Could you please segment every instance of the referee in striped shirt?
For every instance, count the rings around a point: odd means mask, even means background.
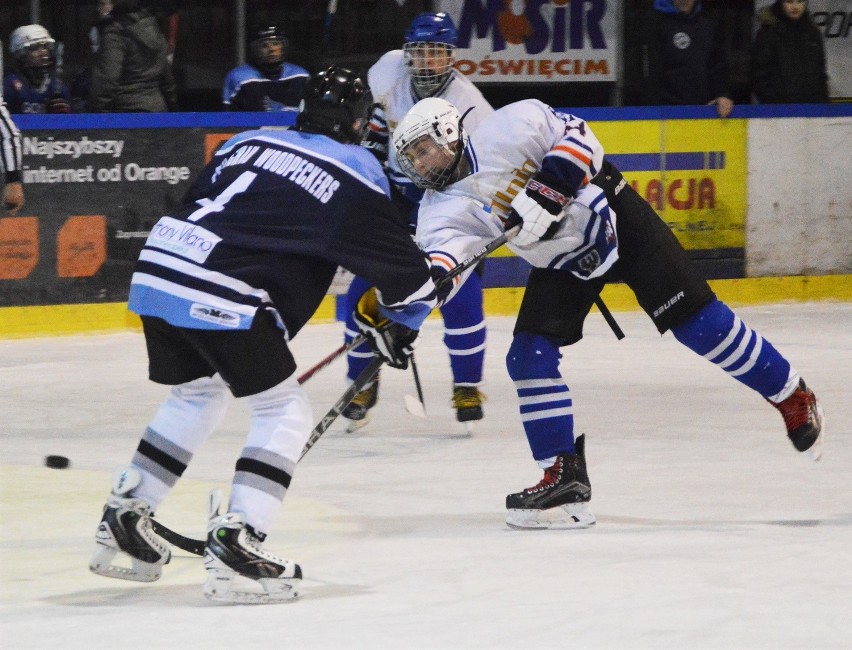
[[[0,88],[0,167],[5,174],[5,178],[2,190],[2,207],[14,216],[24,204],[24,195],[21,172],[22,164],[22,153],[20,133],[11,118],[2,96],[2,88]],[[0,43],[0,71],[2,71],[2,43]]]

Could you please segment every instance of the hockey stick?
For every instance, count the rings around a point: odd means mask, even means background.
[[[625,334],[616,321],[599,294],[594,300],[594,303],[617,338],[619,340],[625,338]]]
[[[383,362],[382,357],[376,356],[337,400],[332,407],[314,428],[309,437],[303,449],[299,459],[300,461],[338,417],[346,406],[350,403],[356,394],[372,381]]]
[[[417,367],[413,355],[410,358],[417,395],[417,399],[407,393],[404,398],[406,410],[413,415],[417,417],[426,418],[427,416],[424,399],[424,395]]]
[[[340,397],[312,431],[304,447],[299,460],[301,460],[337,418],[345,407],[349,404],[356,394],[362,390],[375,376],[383,362],[381,357],[376,356]],[[150,519],[153,530],[165,540],[177,548],[198,556],[203,556],[206,544],[206,540],[193,539],[177,533],[155,519]]]
[[[172,545],[178,548],[194,555],[203,556],[206,544],[206,540],[193,539],[179,534],[167,527],[156,519],[150,519],[153,531]]]
[[[313,429],[301,453],[300,461],[339,416],[343,410],[360,391],[373,379],[384,361],[377,355],[339,398],[328,412]],[[442,286],[480,261],[489,254],[510,240],[521,226],[515,226],[502,234],[460,263],[440,279],[437,284]],[[199,540],[183,536],[170,529],[158,521],[151,519],[153,529],[159,535],[177,548],[196,555],[203,555],[207,540]],[[299,378],[299,383],[305,381],[316,372],[327,365],[347,348],[344,344]],[[360,335],[348,345],[352,346],[361,337]],[[421,392],[418,375],[416,381]]]
[[[360,345],[366,341],[366,337],[362,334],[354,338],[348,343],[343,344],[316,364],[311,368],[303,373],[297,380],[300,385],[307,381],[320,370],[331,364],[336,359],[343,354]]]

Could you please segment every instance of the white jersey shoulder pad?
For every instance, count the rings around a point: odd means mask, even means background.
[[[381,97],[391,94],[401,81],[408,79],[407,69],[405,63],[403,50],[393,50],[384,54],[368,71],[368,84],[377,102],[383,103]]]

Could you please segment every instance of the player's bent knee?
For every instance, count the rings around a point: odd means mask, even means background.
[[[690,318],[672,327],[671,332],[678,341],[701,355],[705,354],[714,348],[731,330],[735,322],[735,315],[725,303],[719,300],[715,300],[706,305]]]
[[[302,420],[310,421],[312,417],[311,409],[307,394],[295,377],[292,376],[282,382],[264,391],[245,398],[253,414],[261,412],[267,414],[274,413]]]
[[[221,377],[215,375],[211,377],[204,377],[172,387],[171,392],[173,397],[181,401],[191,403],[200,409],[212,411],[223,411],[227,408],[228,389]]]
[[[506,357],[506,365],[508,373],[513,381],[534,378],[559,377],[558,365],[561,355],[557,346],[550,338],[540,335],[522,332],[515,335]]]

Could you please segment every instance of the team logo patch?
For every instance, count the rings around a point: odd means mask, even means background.
[[[190,310],[190,317],[207,322],[213,323],[222,327],[233,328],[239,327],[240,322],[240,318],[239,314],[197,303],[193,303]]]
[[[601,262],[600,255],[597,250],[592,250],[577,262],[579,268],[587,274],[591,273],[600,266]]]

